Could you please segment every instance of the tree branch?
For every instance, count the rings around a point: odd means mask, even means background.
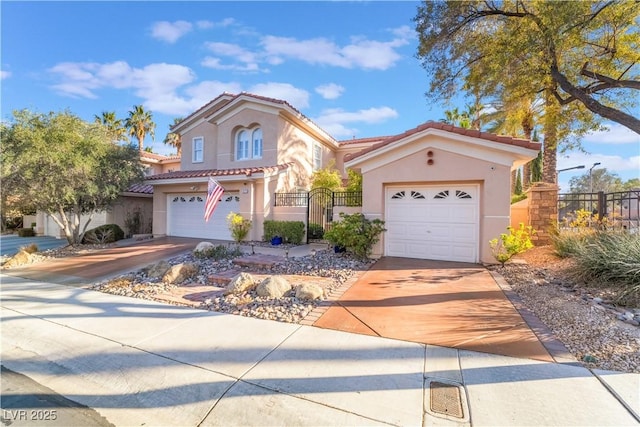
[[[583,91],[573,85],[557,68],[557,64],[553,64],[550,70],[552,79],[557,82],[562,90],[567,93],[572,97],[583,103],[587,109],[598,115],[621,124],[639,134],[640,134],[640,120],[619,110],[603,105]]]
[[[628,80],[617,80],[613,78],[591,71],[587,69],[588,63],[585,63],[582,68],[580,72],[581,75],[600,81],[609,85],[609,87],[627,88],[640,90],[640,81]]]

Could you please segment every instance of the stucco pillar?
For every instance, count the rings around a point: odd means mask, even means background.
[[[532,238],[534,245],[545,245],[551,243],[549,229],[556,226],[558,213],[557,208],[557,201],[559,188],[556,184],[544,183],[536,183],[526,191],[529,202],[528,213],[530,225],[538,232]]]

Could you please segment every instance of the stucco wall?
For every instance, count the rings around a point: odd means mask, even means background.
[[[506,230],[509,225],[510,205],[510,167],[434,148],[425,148],[402,158],[391,161],[376,168],[363,172],[363,202],[362,213],[369,218],[380,218],[384,220],[385,206],[384,195],[386,185],[409,184],[446,184],[455,183],[478,184],[480,189],[479,221],[480,225],[479,236],[479,253],[481,262],[493,262],[488,241]],[[381,255],[384,245],[384,236],[374,250],[374,255]],[[426,164],[429,158],[434,160],[432,165]],[[432,151],[432,157],[427,157],[427,151]]]
[[[213,169],[217,168],[218,138],[217,125],[207,122],[202,122],[195,127],[186,131],[182,136],[182,152],[180,170],[190,170]],[[193,138],[204,137],[203,150],[203,157],[204,161],[200,163],[193,163]]]
[[[152,197],[120,197],[108,212],[105,219],[107,223],[119,225],[125,233],[125,236],[130,236],[135,231],[138,233],[150,233],[152,228],[153,202]],[[140,212],[141,226],[142,230],[138,231],[134,230],[130,230],[127,226],[127,221],[130,220],[137,210]]]

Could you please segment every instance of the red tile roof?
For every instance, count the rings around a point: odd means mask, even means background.
[[[378,136],[380,137],[376,137],[358,138],[359,139],[353,138],[353,139],[337,141],[340,146],[355,144],[379,142],[391,137],[392,136]]]
[[[261,167],[238,168],[232,169],[219,169],[197,170],[181,171],[171,172],[147,176],[146,181],[170,179],[183,179],[207,177],[243,175],[250,176],[253,174],[260,173],[275,172],[287,169],[291,164],[284,164],[275,166]]]
[[[521,147],[534,150],[541,150],[541,143],[531,141],[526,139],[497,135],[472,129],[467,129],[440,122],[429,121],[395,136],[388,137],[380,142],[375,144],[356,153],[345,155],[344,161],[349,161],[368,153],[389,145],[397,141],[428,129],[435,129],[450,132],[461,135],[478,138],[499,143]]]
[[[129,188],[126,192],[132,193],[145,194],[153,194],[153,187],[152,185],[144,184],[135,184],[130,187]]]
[[[284,100],[258,95],[247,92],[242,92],[238,94],[233,94],[225,92],[209,102],[192,113],[181,121],[171,126],[171,131],[181,123],[203,111],[208,107],[216,103],[220,99],[224,97],[229,98],[227,103],[220,108],[223,108],[230,103],[241,97],[251,98],[285,106],[300,116],[305,121],[307,121],[315,126],[322,132],[326,134],[326,136],[335,141],[335,139],[309,118],[296,108],[286,101]]]
[[[173,156],[167,156],[149,152],[145,151],[140,151],[140,155],[141,157],[150,159],[155,160],[180,160],[180,156],[175,155]]]

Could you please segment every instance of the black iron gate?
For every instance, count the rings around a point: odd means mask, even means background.
[[[312,190],[308,193],[307,214],[307,244],[311,240],[321,239],[327,229],[328,225],[333,219],[333,191],[327,188],[318,188]]]

